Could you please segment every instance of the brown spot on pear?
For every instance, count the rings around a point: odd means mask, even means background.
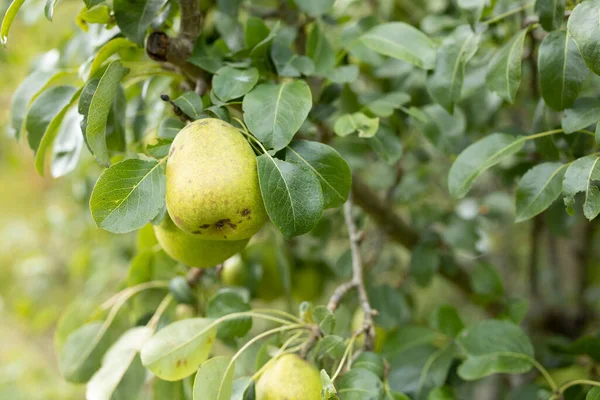
[[[255,154],[248,142],[238,130],[231,125],[217,119],[202,119],[188,125],[178,134],[173,143],[178,149],[178,157],[168,160],[166,174],[166,199],[168,212],[179,217],[175,222],[179,228],[190,234],[205,224],[211,225],[202,236],[206,240],[222,240],[225,234],[228,241],[246,239],[255,234],[265,222],[266,214],[259,186]],[[252,210],[253,220],[241,226],[218,222],[225,221],[233,221],[239,218],[239,210]]]
[[[245,239],[236,241],[226,240],[205,240],[204,236],[200,237],[184,232],[176,226],[167,214],[160,225],[154,227],[157,240],[165,252],[174,259],[182,263],[192,267],[205,268],[209,268],[221,263],[233,255],[243,250],[250,239]]]

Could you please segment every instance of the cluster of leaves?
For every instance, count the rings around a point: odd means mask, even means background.
[[[123,290],[99,307],[76,302],[64,315],[55,334],[61,372],[68,381],[87,384],[88,399],[140,398],[148,370],[153,374],[152,389],[155,399],[253,399],[253,385],[270,358],[300,350],[313,340],[317,341],[306,356],[322,369],[323,399],[451,399],[475,396],[475,382],[494,374],[524,374],[536,369],[543,379],[511,391],[512,398],[578,398],[584,395],[582,385],[593,385],[598,338],[586,337],[551,348],[554,367],[573,366],[577,355],[593,361],[575,380],[560,381],[537,360],[531,339],[518,327],[527,312],[527,304],[506,294],[498,271],[488,262],[473,262],[468,282],[463,282],[477,308],[496,308],[495,318],[465,325],[455,308],[443,304],[425,318],[417,316],[416,295],[403,286],[406,274],[422,287],[431,284],[435,275],[457,276],[456,253],[486,254],[477,234],[514,211],[504,202],[486,198],[487,215],[478,217],[464,201],[462,210],[445,194],[461,199],[484,172],[503,161],[506,193],[517,178],[516,219],[522,222],[547,210],[562,193],[569,212],[574,213],[577,194],[584,192],[583,214],[590,220],[600,214],[598,156],[587,151],[600,140],[600,129],[588,129],[600,120],[600,104],[594,97],[597,89],[600,0],[573,2],[542,0],[522,5],[511,1],[462,0],[421,2],[405,14],[392,2],[335,2],[331,0],[257,1],[221,0],[202,4],[203,23],[184,59],[149,60],[143,48],[151,31],[162,31],[168,40],[186,38],[185,5],[199,2],[151,0],[86,0],[75,20],[80,29],[68,42],[54,65],[34,70],[14,93],[11,124],[16,138],[24,138],[35,154],[36,170],[43,175],[47,163],[54,178],[74,171],[85,147],[104,169],[90,194],[91,215],[98,226],[115,234],[139,230],[142,240],[165,213],[165,166],[172,140],[187,122],[205,118],[220,118],[236,126],[256,150],[260,189],[272,224],[287,238],[303,235],[291,248],[270,236],[277,249],[249,262],[248,250],[243,256],[252,277],[224,288],[215,271],[208,271],[199,283],[183,278],[183,270],[152,242],[139,245]],[[406,205],[417,234],[407,268],[397,268],[408,257],[391,246],[372,250],[367,291],[382,344],[373,353],[357,350],[364,330],[350,327],[352,303],[334,309],[302,303],[298,314],[272,309],[253,309],[249,300],[264,297],[264,283],[284,288],[277,296],[294,303],[295,264],[323,259],[322,281],[350,279],[352,259],[340,221],[338,209],[349,197],[353,173],[376,189],[387,189],[386,207]],[[490,133],[490,128],[514,119],[514,107],[503,102],[535,109],[528,135],[522,129]],[[11,23],[24,2],[14,0],[0,27],[0,39],[5,43]],[[216,340],[236,350],[233,356],[220,355]],[[382,243],[381,231],[365,222],[362,227]],[[57,0],[46,1],[45,16],[51,20]],[[397,223],[394,218],[376,217],[377,224]],[[256,326],[259,319],[278,326],[265,329]],[[270,341],[255,352],[256,342],[269,337]],[[595,388],[586,395],[590,400],[600,395]],[[366,212],[381,212],[367,203]],[[275,274],[265,267],[274,260]]]

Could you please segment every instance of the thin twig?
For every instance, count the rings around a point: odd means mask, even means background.
[[[359,246],[361,238],[352,215],[353,197],[351,192],[347,201],[344,205],[344,212],[345,222],[348,229],[350,245],[352,256],[353,278],[352,280],[358,292],[360,304],[364,314],[363,326],[365,334],[365,338],[363,346],[366,350],[371,350],[374,348],[375,332],[373,317],[374,313],[369,301],[364,281],[362,259]]]

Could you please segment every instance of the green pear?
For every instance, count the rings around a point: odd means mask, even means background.
[[[243,250],[250,239],[246,239],[237,241],[225,241],[205,240],[201,239],[195,235],[186,233],[176,226],[167,214],[160,225],[154,227],[157,240],[165,252],[174,259],[191,267],[206,268],[212,267],[221,263],[233,255]]]
[[[266,214],[259,186],[255,153],[243,135],[231,125],[221,120],[208,118],[195,121],[181,130],[173,141],[167,163],[166,174],[166,201],[168,211],[176,225],[184,231],[206,240],[239,240],[249,238],[259,230],[266,220]]]
[[[260,377],[256,385],[256,400],[321,400],[321,392],[322,386],[319,372],[317,368],[297,355],[293,354],[288,354],[280,357],[270,363]]]

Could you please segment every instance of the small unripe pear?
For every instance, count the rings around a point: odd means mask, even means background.
[[[187,234],[176,226],[167,214],[160,225],[154,227],[157,240],[165,252],[174,259],[191,267],[206,268],[213,267],[221,263],[233,255],[241,251],[245,247],[249,240],[247,239],[236,241],[226,241],[204,240],[194,235]]]
[[[185,232],[206,240],[239,240],[249,238],[259,230],[266,220],[266,215],[258,180],[256,156],[248,142],[238,130],[226,122],[216,119],[207,118],[195,121],[180,131],[172,143],[166,170],[166,202],[168,211],[176,225]]]
[[[256,400],[320,400],[322,386],[319,372],[316,367],[294,354],[288,354],[282,356],[271,363],[266,369],[260,377],[256,385]]]

